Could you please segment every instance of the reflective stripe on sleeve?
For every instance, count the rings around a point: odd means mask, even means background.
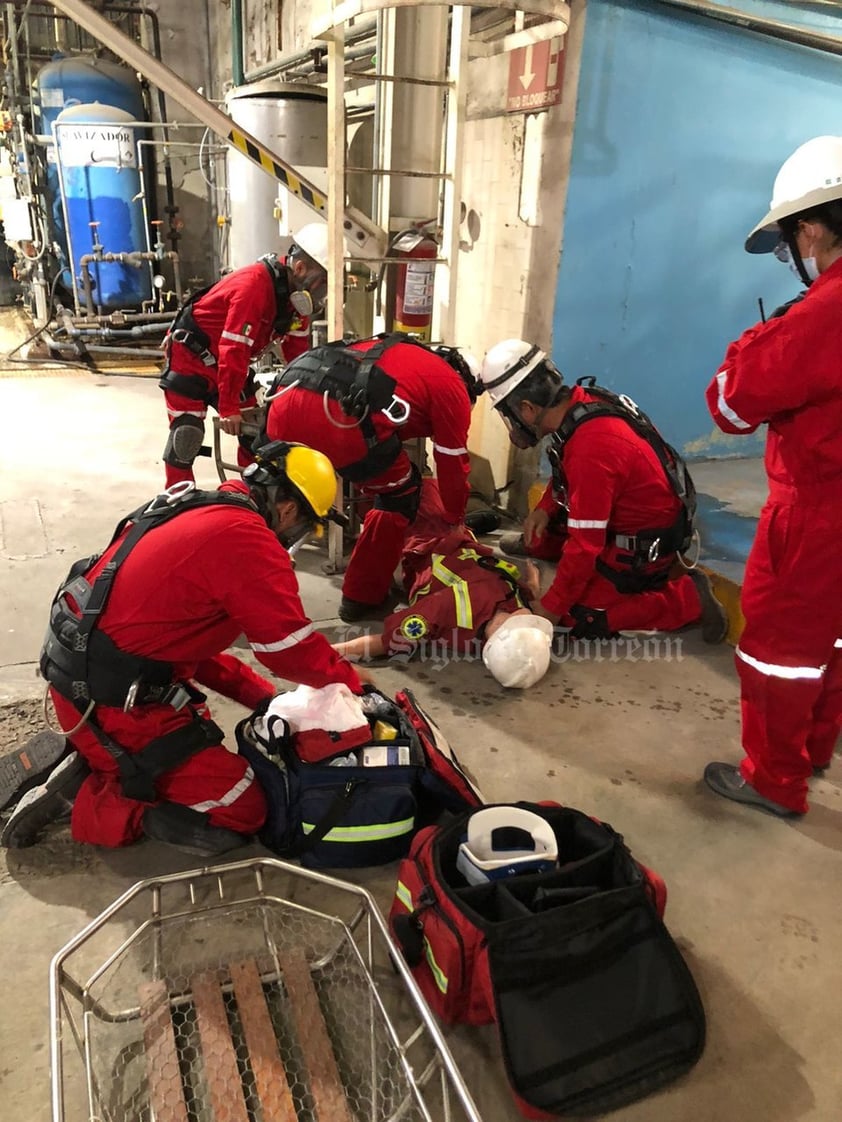
[[[288,649],[300,643],[310,636],[314,630],[314,623],[308,623],[307,625],[291,633],[283,639],[268,643],[250,643],[251,649],[255,652],[271,653]]]
[[[468,451],[466,447],[450,448],[433,443],[433,448],[435,452],[445,455],[455,456],[462,455],[466,455]]]
[[[578,529],[605,529],[608,525],[608,520],[594,520],[576,519],[568,518],[567,523],[568,527]]]
[[[717,408],[720,414],[735,427],[741,429],[750,429],[751,425],[740,417],[726,402],[724,394],[727,375],[728,371],[722,370],[716,376],[718,391]]]
[[[223,330],[220,337],[231,341],[245,344],[250,347],[254,347],[254,340],[248,336]]]
[[[255,781],[254,773],[250,765],[246,770],[241,780],[219,799],[211,800],[196,804],[192,804],[191,808],[201,813],[208,812],[213,809],[232,805],[248,788]]]
[[[823,676],[826,669],[826,665],[815,667],[806,666],[794,667],[765,663],[748,655],[737,646],[735,654],[744,662],[765,676],[791,680],[820,680]]]

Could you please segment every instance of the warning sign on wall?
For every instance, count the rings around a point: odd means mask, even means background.
[[[507,104],[507,111],[511,113],[537,111],[560,103],[564,63],[564,55],[561,36],[511,51],[510,58]]]

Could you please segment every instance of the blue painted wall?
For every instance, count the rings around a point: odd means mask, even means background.
[[[586,374],[637,399],[671,441],[691,457],[758,454],[763,437],[729,438],[714,429],[702,395],[729,342],[759,318],[757,299],[762,296],[767,312],[799,291],[797,279],[770,255],[750,256],[741,249],[747,233],[766,211],[775,175],[782,161],[805,139],[826,133],[842,134],[842,59],[648,3],[617,0],[588,0],[571,169],[554,318],[553,356],[569,380]],[[794,11],[794,4],[742,3],[745,10],[842,34],[842,19]]]

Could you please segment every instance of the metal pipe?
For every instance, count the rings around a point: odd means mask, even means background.
[[[117,355],[137,357],[146,357],[161,360],[161,350],[144,349],[140,348],[86,345],[86,350],[92,353],[102,353],[112,355]],[[56,349],[63,350],[71,349],[78,354],[76,344],[55,339],[52,344]]]
[[[245,72],[244,81],[250,83],[266,78],[285,73],[306,62],[313,59],[313,49],[301,51],[270,64]],[[346,46],[353,46],[375,35],[377,27],[377,18],[363,24],[346,35]]]
[[[242,0],[231,0],[231,35],[232,39],[231,56],[232,82],[235,87],[242,86],[244,82],[244,54],[243,23],[243,11]]]
[[[842,37],[829,35],[798,26],[709,3],[704,0],[653,0],[659,5],[680,10],[770,37],[836,55],[842,55]]]

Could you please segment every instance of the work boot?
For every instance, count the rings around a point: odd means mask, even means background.
[[[70,750],[64,736],[49,730],[43,730],[32,737],[21,747],[0,759],[0,810],[5,809],[18,800],[28,791],[44,782],[52,770]]]
[[[342,596],[337,616],[345,623],[353,623],[365,619],[372,619],[382,614],[383,602],[375,604],[358,601]]]
[[[727,635],[729,624],[727,614],[724,607],[715,596],[710,579],[706,573],[700,569],[696,568],[687,571],[695,586],[700,598],[702,607],[701,628],[703,641],[709,644],[718,644],[724,641]]]
[[[501,516],[496,512],[489,509],[478,509],[465,514],[463,522],[473,533],[480,536],[489,534],[500,528]]]
[[[249,844],[251,838],[229,829],[211,825],[207,814],[184,805],[168,802],[164,802],[145,810],[142,819],[142,828],[145,836],[172,846],[185,852],[202,856],[215,856]]]
[[[704,771],[704,781],[711,790],[726,798],[767,812],[782,818],[800,818],[802,814],[765,797],[746,781],[735,765],[719,762],[712,762],[707,765]]]
[[[525,542],[523,533],[510,532],[502,534],[499,539],[497,544],[499,549],[505,554],[509,556],[524,557],[530,557],[530,552]]]
[[[31,789],[25,793],[5,823],[0,834],[0,846],[8,848],[24,848],[33,845],[42,829],[50,823],[65,820],[69,817],[75,797],[89,772],[88,764],[77,752],[73,752],[54,768],[42,785]]]

